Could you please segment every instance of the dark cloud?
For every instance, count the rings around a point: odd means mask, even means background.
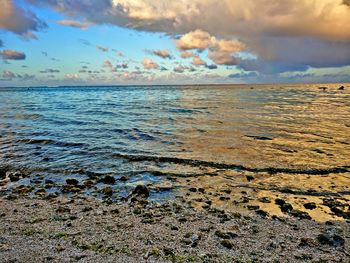
[[[219,68],[218,67],[218,66],[214,64],[213,64],[208,65],[207,63],[206,68],[207,68],[211,70]]]
[[[14,50],[2,50],[4,51],[0,51],[0,57],[5,60],[25,60],[26,58],[26,57],[25,53],[16,51]]]
[[[40,71],[40,73],[52,73],[50,74],[54,73],[58,73],[61,71],[57,69],[51,69],[50,68]]]
[[[109,49],[105,47],[98,45],[96,45],[97,50],[104,52],[107,52]]]

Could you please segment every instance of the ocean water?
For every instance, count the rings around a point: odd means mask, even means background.
[[[58,182],[63,181],[69,176],[79,178],[90,172],[117,176],[128,175],[131,183],[159,183],[165,180],[167,173],[187,176],[204,174],[209,171],[218,173],[227,171],[244,172],[279,172],[289,174],[323,174],[334,173],[349,178],[347,171],[350,166],[350,86],[342,91],[338,89],[339,85],[327,85],[328,89],[324,91],[318,88],[325,85],[260,85],[206,86],[102,87],[16,88],[0,88],[0,164],[18,169],[23,167],[32,173],[39,173]]]

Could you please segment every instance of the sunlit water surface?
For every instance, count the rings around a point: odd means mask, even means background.
[[[85,171],[117,176],[130,175],[130,184],[135,184],[140,182],[164,184],[165,179],[154,171],[189,176],[209,172],[253,172],[262,169],[280,169],[288,175],[298,170],[312,174],[314,170],[326,171],[348,169],[350,165],[350,87],[342,91],[338,90],[339,85],[327,85],[328,89],[324,91],[319,89],[320,85],[261,85],[257,86],[170,86],[144,87],[71,87],[49,88],[0,88],[0,161],[2,165],[18,168],[25,168],[34,173],[42,173],[45,177],[60,182],[69,176],[82,177]],[[349,181],[349,173],[342,172],[334,176],[346,185]],[[119,188],[123,192],[124,183],[117,183],[115,187]],[[290,176],[288,180],[292,185],[294,176]],[[272,176],[264,179],[270,181],[277,177]],[[166,157],[161,160],[153,157]],[[188,164],[189,159],[196,162]],[[228,167],[220,167],[225,163]]]

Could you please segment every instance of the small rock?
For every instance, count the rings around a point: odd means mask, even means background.
[[[342,86],[337,89],[339,90],[345,90],[345,88],[346,87]]]
[[[249,182],[255,179],[253,176],[249,175],[246,176],[247,181],[249,181]]]
[[[316,208],[316,204],[313,202],[309,202],[311,203],[305,203],[304,206],[306,209],[312,210]]]
[[[257,215],[258,214],[260,216],[265,218],[266,217],[269,215],[266,211],[260,209],[255,211]]]
[[[73,178],[68,178],[70,179],[66,179],[66,183],[69,185],[75,185],[75,186],[79,184],[79,181],[78,180]]]
[[[324,245],[328,245],[336,247],[343,247],[345,243],[345,239],[340,236],[335,234],[326,233],[324,233],[317,236],[317,240],[322,244]]]
[[[219,243],[226,248],[231,249],[233,248],[233,245],[231,241],[226,239],[223,240]]]
[[[167,256],[174,256],[175,254],[173,249],[171,248],[166,248],[168,247],[164,248],[163,249],[164,255]]]
[[[225,239],[232,239],[237,237],[238,235],[236,233],[230,232],[225,232],[218,230],[216,232],[215,230],[215,235],[220,238]]]
[[[127,176],[122,176],[117,180],[123,181],[124,182],[129,180],[130,178]]]
[[[280,208],[282,212],[289,212],[293,210],[293,206],[291,204],[287,203],[286,203],[282,205],[281,204]]]
[[[113,195],[113,191],[111,187],[106,187],[102,189],[101,192],[106,196],[112,196]]]
[[[193,192],[197,192],[197,189],[192,187],[188,189],[190,190],[188,191]]]
[[[140,196],[149,197],[149,192],[148,188],[144,185],[137,185],[133,191],[132,194],[135,195]]]
[[[275,198],[275,204],[279,205],[280,206],[286,203],[283,199],[281,199],[277,198],[276,200]]]
[[[97,181],[100,182],[101,182],[105,184],[114,184],[116,180],[115,179],[113,176],[107,175],[106,176],[102,178],[99,180]]]
[[[300,219],[306,219],[310,220],[312,219],[310,215],[306,212],[305,212],[298,210],[294,209],[291,211],[290,212],[291,215]]]

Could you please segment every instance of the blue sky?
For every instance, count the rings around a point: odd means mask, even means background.
[[[4,0],[4,10],[0,15],[0,86],[67,85],[179,84],[292,82],[350,82],[350,31],[348,19],[335,21],[337,26],[344,25],[332,31],[327,24],[319,20],[319,28],[311,27],[302,30],[297,19],[290,21],[290,14],[278,14],[279,24],[270,19],[272,9],[261,9],[262,15],[255,21],[248,19],[240,25],[242,14],[235,10],[227,14],[233,4],[240,4],[241,0],[225,1],[214,6],[211,0],[198,1],[181,1],[177,4],[165,4],[160,1],[137,0],[133,1],[91,0],[88,5],[79,1],[57,0],[46,1],[40,0]],[[341,14],[350,14],[350,7],[340,0],[333,2],[334,8],[329,17]],[[307,9],[310,19],[321,19]],[[287,16],[288,26],[280,28]],[[202,9],[207,11],[198,19],[196,15],[200,14]],[[254,25],[258,22],[266,24],[261,28]],[[306,8],[299,1],[301,13]],[[284,3],[294,4],[298,1],[288,0]],[[327,0],[319,0],[326,5],[331,3]],[[217,14],[222,20],[213,19]],[[259,8],[257,2],[252,8]]]

